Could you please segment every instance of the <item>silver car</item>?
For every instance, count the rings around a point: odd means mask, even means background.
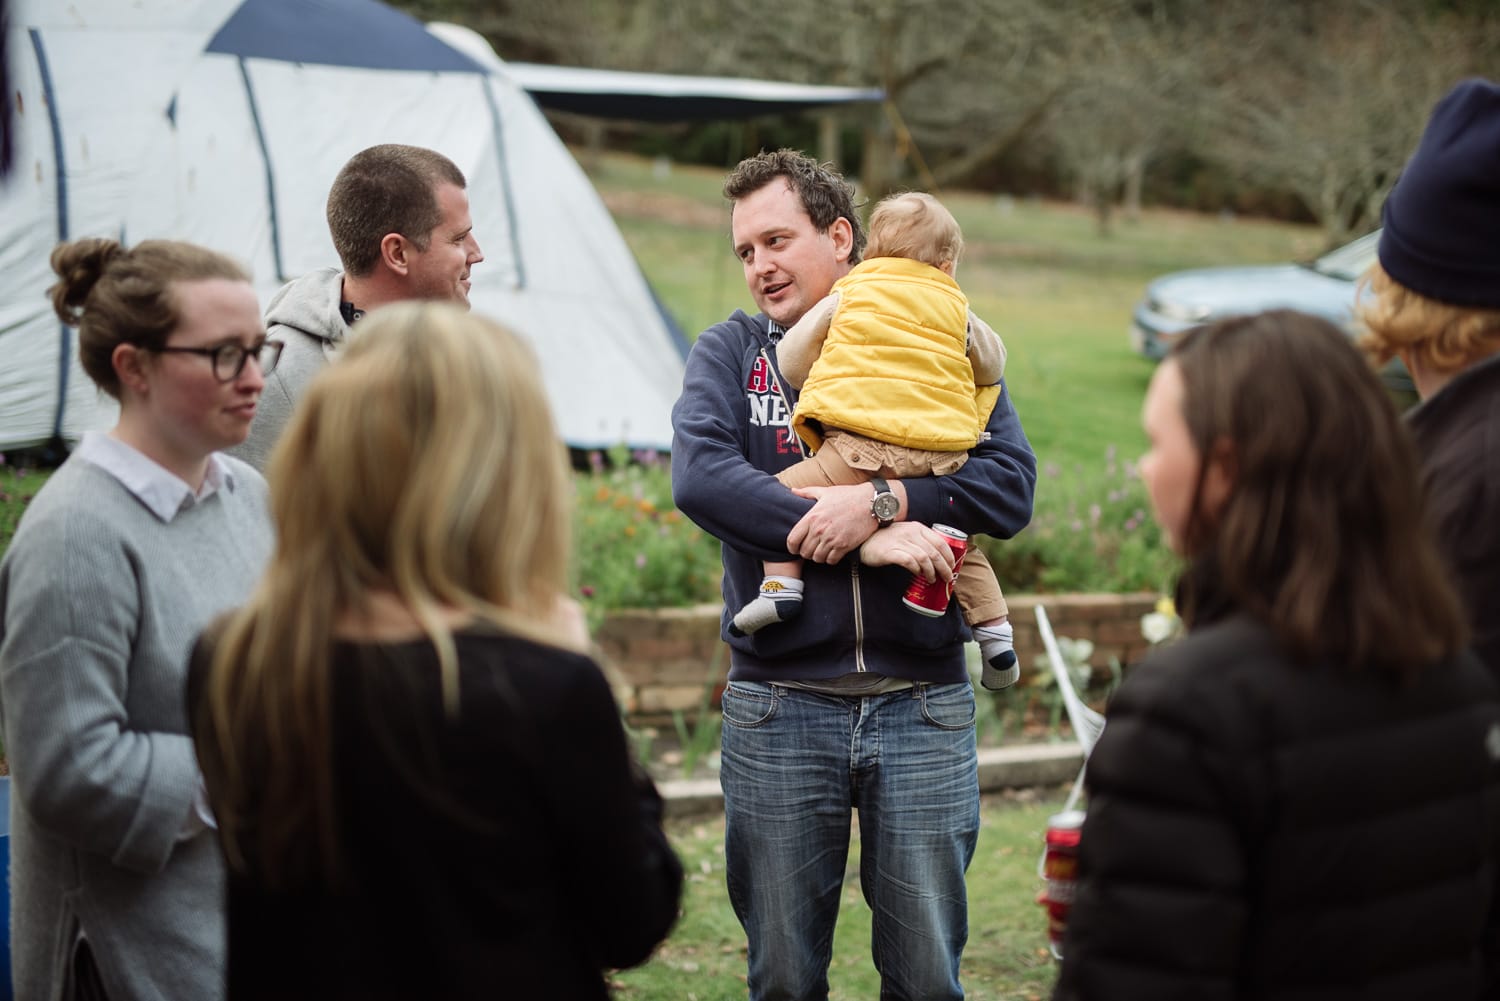
[[[1376,230],[1307,263],[1196,269],[1164,275],[1149,284],[1144,299],[1135,306],[1130,332],[1132,348],[1149,359],[1160,360],[1183,329],[1227,316],[1249,314],[1275,308],[1290,308],[1324,318],[1352,334],[1356,333],[1353,313],[1358,279],[1375,260],[1380,231]],[[1393,361],[1381,375],[1391,387],[1410,391],[1412,382],[1399,361]]]

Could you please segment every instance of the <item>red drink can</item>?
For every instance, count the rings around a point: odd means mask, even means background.
[[[938,617],[946,613],[954,586],[951,581],[946,582],[939,578],[929,581],[919,574],[913,574],[902,601],[914,611],[929,617]],[[955,559],[953,569],[955,578],[968,547],[967,534],[949,526],[934,523],[932,528],[940,533],[953,551]]]
[[[1045,837],[1045,847],[1041,870],[1046,885],[1036,900],[1047,912],[1049,946],[1054,957],[1062,959],[1061,951],[1069,913],[1075,895],[1077,879],[1077,856],[1085,814],[1082,810],[1071,810],[1049,817]]]

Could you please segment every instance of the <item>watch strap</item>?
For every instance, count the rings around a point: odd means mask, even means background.
[[[884,496],[888,496],[894,499],[895,495],[890,489],[888,482],[884,478],[877,475],[871,477],[870,482],[874,488],[871,503],[871,514],[882,528],[895,522],[894,511],[890,517],[881,517],[876,509],[880,506],[880,499]]]

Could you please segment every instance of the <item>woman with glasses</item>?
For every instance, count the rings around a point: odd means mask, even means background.
[[[119,422],[109,432],[89,434],[32,501],[0,569],[0,720],[12,774],[12,945],[15,994],[22,998],[213,999],[224,994],[223,868],[187,727],[183,686],[193,640],[211,618],[247,599],[271,549],[266,483],[250,467],[218,452],[245,439],[280,346],[266,343],[255,294],[242,267],[221,254],[185,243],[151,240],[128,250],[113,240],[85,239],[59,245],[50,261],[59,279],[49,292],[62,322],[77,326],[82,366],[99,388],[120,402]]]

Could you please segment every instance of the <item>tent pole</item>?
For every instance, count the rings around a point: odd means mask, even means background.
[[[39,31],[32,27],[29,32],[37,62],[52,134],[56,182],[57,226],[58,242],[69,240],[68,208],[64,144],[62,138],[57,100],[43,43]],[[69,326],[59,322],[59,356],[57,402],[54,419],[53,440],[60,438],[66,405],[71,353],[71,338]],[[2,95],[3,99],[9,100],[9,95]]]
[[[516,289],[526,289],[525,263],[522,256],[518,232],[519,228],[516,213],[513,186],[510,181],[502,121],[499,108],[491,89],[488,74],[481,74],[477,78],[485,99],[491,118],[497,158],[497,164],[510,234],[510,240],[515,272]]]
[[[278,283],[289,281],[283,266],[274,172],[266,138],[245,57],[240,56],[237,60],[245,91],[251,118],[262,157],[265,173],[273,263]]]

